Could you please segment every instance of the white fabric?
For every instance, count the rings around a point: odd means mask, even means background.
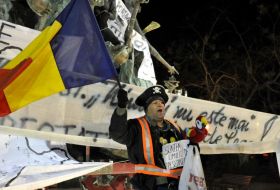
[[[210,126],[208,135],[205,139],[205,142],[201,143],[201,154],[220,154],[229,151],[232,153],[243,153],[246,147],[245,151],[250,151],[248,148],[252,149],[251,153],[271,152],[276,152],[280,133],[280,123],[279,116],[267,113],[260,112],[193,98],[168,94],[170,99],[166,106],[167,110],[166,114],[166,118],[176,120],[179,125],[183,128],[193,126],[195,118],[201,113],[205,114]],[[99,83],[65,91],[33,103],[13,113],[6,117],[0,118],[0,124],[7,126],[59,133],[91,137],[96,138],[108,138],[108,129],[111,116],[116,106],[117,100],[116,95],[119,88],[115,82],[109,81],[106,83]],[[126,85],[125,89],[129,92],[128,96],[132,103],[128,107],[128,118],[138,117],[144,115],[143,109],[135,106],[134,102],[136,98],[145,89],[132,85]]]
[[[5,182],[4,185],[8,184],[8,186],[1,188],[0,184],[0,189],[7,190],[29,190],[42,188],[56,184],[65,181],[85,175],[94,172],[107,166],[112,164],[111,163],[95,162],[91,162],[89,163],[70,164],[60,165],[53,165],[49,166],[45,165],[37,166],[26,166],[22,171],[11,183]],[[1,181],[5,181],[2,178]]]
[[[179,186],[179,190],[206,190],[206,183],[204,175],[204,173],[200,157],[200,154],[197,147],[192,145],[190,145],[187,150],[187,154],[185,160],[184,166],[180,177]]]
[[[157,81],[156,80],[154,68],[152,59],[150,54],[148,41],[142,36],[137,32],[133,30],[131,41],[133,48],[139,51],[143,52],[144,56],[143,60],[138,70],[137,76],[138,78],[150,81],[155,85]],[[121,0],[116,0],[116,13],[117,15],[115,20],[110,20],[110,18],[107,22],[108,27],[112,32],[118,39],[120,42],[124,43],[124,40],[125,32],[127,28],[131,15],[131,14],[125,5]]]
[[[101,162],[95,163],[94,162],[88,163],[79,163],[70,156],[64,144],[59,144],[42,140],[22,137],[11,135],[6,135],[0,134],[0,189],[5,189],[28,190],[41,188],[55,184],[87,174],[112,164],[110,163]]]
[[[142,62],[138,70],[138,78],[150,81],[152,82],[152,84],[156,85],[157,82],[154,69],[153,62],[150,54],[149,45],[146,39],[141,36],[140,34],[135,31],[133,31],[133,36],[132,40],[133,46],[136,50],[141,51],[144,53],[144,57]]]
[[[169,94],[170,101],[167,104],[167,109],[166,118],[177,120],[179,125],[184,128],[193,126],[195,118],[201,114],[205,115],[210,125],[209,133],[201,147],[201,154],[219,154],[228,152],[237,153],[247,151],[254,153],[278,151],[276,148],[280,137],[280,127],[279,129],[280,120],[278,115],[260,112],[223,104],[187,97]],[[97,138],[108,138],[108,128],[111,116],[116,105],[116,95],[118,88],[115,82],[109,81],[106,83],[99,83],[65,91],[59,94],[54,95],[32,104],[4,118],[0,118],[0,125],[11,126],[19,128],[25,128],[43,131],[50,131],[58,133],[92,137]],[[8,35],[1,34],[0,40],[7,43],[11,46],[17,46],[17,43],[21,44],[21,41],[26,41],[25,44],[30,40],[25,36],[36,36],[33,30],[10,23],[4,22],[14,27],[4,25],[3,32]],[[133,104],[135,99],[144,89],[133,85],[126,85],[125,89],[129,91],[129,97],[131,101],[128,112],[128,118],[141,116],[145,113]],[[123,20],[128,20],[129,14],[123,9],[117,9],[122,12]],[[251,143],[259,145],[254,148]],[[1,56],[5,56],[2,51]],[[22,35],[26,33],[31,35]],[[247,145],[241,144],[246,142]]]
[[[115,1],[116,5],[116,17],[114,20],[108,19],[107,22],[108,30],[109,28],[112,32],[118,39],[121,43],[124,43],[124,38],[126,29],[128,25],[131,15],[131,14],[125,5],[122,1],[123,0],[117,0]]]
[[[279,177],[280,175],[280,164],[279,166],[280,162],[280,148],[279,144],[280,146],[280,141],[278,141],[277,146],[278,144],[276,154],[276,158],[278,166],[278,167]]]
[[[68,135],[49,132],[30,130],[31,129],[16,128],[0,125],[0,134],[8,134],[6,135],[12,134],[18,136],[19,136],[42,139],[52,141],[63,143],[68,143],[72,144],[90,146],[99,147],[103,147],[117,149],[126,149],[126,146],[116,142],[111,139],[103,138],[99,138],[85,137],[74,135]]]
[[[0,58],[4,58],[10,60],[12,59],[22,50],[36,37],[39,35],[40,31],[35,30],[15,24],[5,21],[0,19],[1,34],[0,35],[0,48],[1,52],[0,54]]]

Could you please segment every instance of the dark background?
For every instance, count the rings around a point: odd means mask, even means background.
[[[175,75],[177,79],[181,82],[181,87],[187,90],[189,96],[238,106],[271,113],[279,114],[280,103],[278,99],[280,90],[279,81],[279,12],[279,2],[271,0],[262,1],[256,0],[213,0],[205,1],[201,0],[193,1],[156,1],[151,0],[148,4],[143,4],[142,9],[138,16],[139,24],[143,28],[152,21],[158,21],[162,26],[158,29],[146,34],[151,44],[159,50],[164,58],[179,71],[180,75]],[[155,60],[156,75],[158,79],[159,83],[163,84],[163,81],[168,79],[170,75],[162,65]]]
[[[279,2],[270,0],[266,1],[250,0],[227,0],[165,1],[151,1],[147,4],[142,5],[142,10],[137,16],[142,29],[152,21],[156,21],[162,24],[160,28],[145,34],[149,41],[171,65],[174,65],[180,74],[175,76],[180,82],[181,87],[187,90],[189,96],[237,106],[279,115],[280,108],[279,95],[280,89],[279,82],[279,41],[280,37],[279,24]],[[223,174],[228,173],[247,175],[253,176],[252,181],[256,182],[279,183],[279,174],[275,154],[270,153],[255,155],[234,154],[218,155],[202,155],[203,165],[208,184]],[[170,75],[161,64],[154,60],[156,75],[159,83],[164,84],[164,80],[168,80]]]

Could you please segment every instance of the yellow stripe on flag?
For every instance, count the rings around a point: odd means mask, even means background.
[[[5,68],[12,68],[18,64],[22,61],[27,58],[31,58],[33,61],[24,72],[20,75],[7,87],[4,90],[5,95],[10,108],[12,112],[32,102],[42,98],[61,91],[65,89],[64,85],[57,67],[49,41],[50,42],[54,36],[59,30],[61,28],[61,24],[59,22],[55,22],[52,26],[47,28],[25,49],[14,59],[5,66]]]
[[[49,44],[52,39],[60,29],[62,27],[60,23],[58,21],[54,21],[54,23],[50,26],[44,29],[41,33],[41,34],[36,37],[29,45],[12,60],[2,68],[9,69],[15,68],[14,67],[25,59],[30,57],[30,58],[34,60],[37,55],[38,54],[44,49],[47,44]]]

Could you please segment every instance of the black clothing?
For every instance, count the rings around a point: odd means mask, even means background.
[[[149,103],[151,103],[151,101],[147,102],[148,100],[149,99],[153,97],[160,97],[163,101],[165,103],[167,102],[169,98],[167,94],[165,92],[165,88],[163,86],[159,85],[154,85],[156,86],[152,86],[146,89],[143,93],[139,95],[135,101],[136,105],[140,106],[144,106],[142,107],[147,108]]]
[[[123,90],[125,89],[120,88],[118,92],[117,99],[118,97],[118,107],[122,108],[126,108],[126,107],[128,103],[128,95],[127,91]]]
[[[132,163],[137,164],[146,164],[143,151],[142,136],[142,132],[141,127],[137,119],[131,119],[127,121],[127,113],[120,116],[117,114],[115,110],[112,116],[110,125],[109,130],[109,134],[112,139],[122,144],[125,144],[127,147],[129,159]],[[154,155],[155,161],[155,165],[162,168],[166,168],[161,154],[162,148],[162,140],[163,138],[166,144],[174,140],[183,140],[182,130],[178,130],[169,122],[166,119],[164,122],[165,124],[163,128],[156,126],[150,126],[150,130],[153,144]],[[157,177],[155,176],[140,174],[136,174],[131,181],[134,186],[134,188],[144,190],[156,190],[157,181]],[[168,182],[171,181],[168,177]]]

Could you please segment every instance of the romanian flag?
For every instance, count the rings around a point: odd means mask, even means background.
[[[43,30],[40,35],[27,46],[21,53],[2,68],[0,70],[0,116],[4,116],[19,109],[24,106],[30,103],[58,92],[71,88],[98,82],[111,78],[116,77],[117,73],[112,63],[96,20],[89,3],[88,0],[72,0],[57,18],[52,25]]]

